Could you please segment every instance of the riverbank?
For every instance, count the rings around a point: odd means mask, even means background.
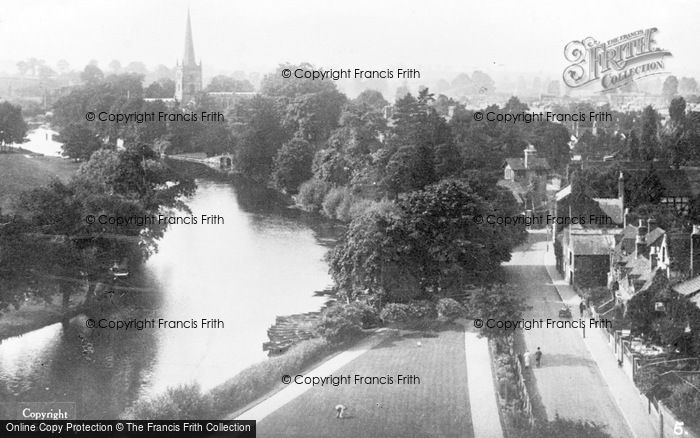
[[[114,316],[120,312],[116,310],[105,311],[104,302],[109,301],[128,309],[135,308],[142,309],[152,305],[149,301],[149,295],[142,293],[153,289],[148,279],[144,277],[142,272],[132,272],[130,286],[114,287],[117,292],[121,289],[127,291],[127,296],[112,296],[104,294],[104,287],[98,286],[96,290],[98,295],[91,302],[86,302],[86,291],[85,287],[76,288],[70,297],[67,309],[63,308],[62,294],[56,292],[46,299],[39,297],[31,297],[22,302],[17,309],[11,306],[0,313],[0,341],[9,338],[22,335],[45,327],[71,319],[81,314],[88,314]],[[140,293],[132,297],[128,296],[128,291],[138,291]]]
[[[166,156],[164,159],[168,166],[169,166],[184,176],[195,179],[206,179],[218,182],[228,182],[242,188],[246,191],[253,189],[256,194],[263,195],[268,201],[282,204],[286,207],[293,205],[294,201],[292,197],[245,176],[240,173],[216,169],[213,167],[198,161],[184,160]]]
[[[4,214],[12,212],[11,207],[13,202],[21,192],[39,187],[48,183],[55,178],[67,182],[77,171],[79,164],[65,158],[42,156],[29,151],[0,153],[0,212]]]
[[[0,313],[0,341],[8,338],[17,336],[55,324],[74,317],[84,311],[83,303],[74,301],[72,296],[68,310],[64,310],[62,306],[62,298],[58,293],[51,298],[50,302],[37,298],[25,301],[18,310],[13,308]]]
[[[121,417],[126,420],[130,419],[153,420],[179,418],[233,418],[236,413],[244,411],[281,390],[284,386],[280,378],[284,375],[294,375],[314,367],[355,344],[354,342],[341,345],[334,345],[321,338],[316,338],[301,342],[282,355],[271,357],[248,367],[225,382],[203,394],[197,384],[188,384],[170,388],[161,394],[142,398],[125,410]]]

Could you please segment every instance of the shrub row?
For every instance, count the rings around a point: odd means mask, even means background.
[[[354,218],[359,216],[372,209],[379,209],[394,208],[393,203],[389,201],[375,201],[363,198],[355,195],[346,187],[332,187],[327,183],[313,178],[301,184],[297,198],[298,204],[308,211],[319,212],[332,219],[339,220],[343,222],[349,222]]]
[[[336,347],[326,340],[319,338],[300,342],[283,355],[270,358],[247,368],[226,382],[206,393],[202,393],[198,385],[192,384],[170,388],[160,395],[139,400],[124,412],[123,419],[145,419],[143,420],[221,418],[226,415],[243,408],[247,405],[274,388],[280,381],[280,376],[297,374],[334,351]]]
[[[436,303],[425,300],[412,301],[406,304],[402,303],[390,303],[384,306],[379,316],[382,321],[390,323],[399,322],[408,322],[412,320],[429,319],[433,319],[439,316],[452,319],[464,316],[465,310],[463,306],[455,300],[450,298],[441,298]]]

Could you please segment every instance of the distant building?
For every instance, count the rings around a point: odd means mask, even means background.
[[[523,203],[526,209],[530,209],[534,211],[547,211],[546,198],[547,179],[552,170],[546,159],[538,157],[536,149],[530,144],[523,152],[523,158],[506,158],[504,165],[504,178],[498,182],[499,186],[507,188],[511,192],[518,202]]]
[[[175,97],[181,104],[186,105],[193,102],[198,93],[202,92],[202,67],[201,62],[197,64],[195,58],[189,9],[188,9],[186,28],[184,53],[182,61],[176,64],[175,93]]]
[[[175,92],[173,98],[148,98],[143,100],[148,101],[160,101],[171,107],[179,102],[180,107],[190,106],[196,103],[198,98],[202,95],[204,90],[203,85],[202,63],[196,61],[194,47],[192,30],[189,10],[188,9],[185,34],[184,51],[182,60],[176,63],[175,72]],[[232,92],[207,92],[206,96],[211,102],[216,109],[223,110],[229,108],[236,102],[241,99],[251,98],[257,94],[256,92]]]

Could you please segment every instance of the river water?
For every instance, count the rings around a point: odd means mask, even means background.
[[[326,299],[313,295],[331,283],[323,257],[335,232],[313,221],[303,214],[275,203],[264,189],[255,186],[199,180],[197,193],[188,202],[194,216],[217,214],[224,218],[224,225],[175,225],[170,227],[159,244],[159,252],[150,258],[145,267],[146,286],[140,293],[148,297],[135,311],[122,312],[122,319],[163,319],[171,321],[197,321],[199,328],[162,328],[122,331],[86,328],[87,315],[80,315],[72,320],[67,328],[57,324],[0,342],[0,403],[55,401],[76,402],[77,416],[84,419],[108,419],[118,417],[128,405],[142,395],[151,395],[178,384],[197,382],[204,391],[220,384],[250,365],[266,358],[261,345],[267,338],[266,331],[276,316],[318,310]],[[202,318],[221,320],[223,328],[201,328]]]

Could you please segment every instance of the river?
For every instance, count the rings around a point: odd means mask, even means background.
[[[220,384],[250,365],[266,358],[261,345],[267,338],[266,331],[276,316],[318,310],[326,300],[313,294],[331,283],[323,257],[335,232],[332,228],[312,221],[307,215],[277,204],[259,187],[198,179],[198,190],[188,202],[194,216],[221,215],[224,225],[175,225],[170,227],[159,244],[159,251],[145,264],[144,275],[149,286],[142,293],[149,297],[135,310],[120,316],[124,319],[163,319],[171,321],[197,321],[198,328],[169,328],[120,331],[86,327],[84,314],[74,318],[66,329],[57,324],[0,342],[0,403],[58,401],[75,402],[78,419],[109,419],[118,417],[139,396],[156,394],[169,387],[196,381],[204,391]],[[221,320],[223,328],[201,328],[202,318]]]

